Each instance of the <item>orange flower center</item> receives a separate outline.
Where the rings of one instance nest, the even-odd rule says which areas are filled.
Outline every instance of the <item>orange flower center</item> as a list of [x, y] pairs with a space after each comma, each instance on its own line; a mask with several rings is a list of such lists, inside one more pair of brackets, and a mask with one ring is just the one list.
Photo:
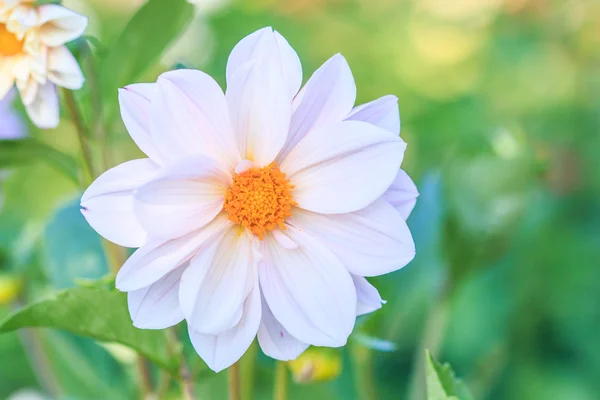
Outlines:
[[278, 227], [285, 229], [284, 220], [291, 215], [292, 206], [296, 205], [291, 194], [293, 186], [276, 165], [272, 164], [262, 168], [251, 168], [239, 174], [234, 174], [233, 183], [226, 194], [224, 208], [229, 214], [229, 220], [248, 229], [262, 240], [265, 233]]
[[23, 51], [23, 41], [18, 39], [13, 33], [8, 31], [5, 24], [0, 24], [0, 55], [7, 56], [13, 56], [19, 54]]

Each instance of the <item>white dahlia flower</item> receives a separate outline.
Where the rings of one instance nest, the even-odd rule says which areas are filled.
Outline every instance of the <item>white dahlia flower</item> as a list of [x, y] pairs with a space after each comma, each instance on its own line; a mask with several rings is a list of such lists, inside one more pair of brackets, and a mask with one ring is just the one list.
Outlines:
[[51, 128], [57, 126], [59, 121], [59, 103], [56, 85], [74, 90], [81, 88], [84, 78], [76, 60], [64, 44], [82, 35], [87, 25], [87, 18], [59, 5], [53, 4], [38, 5], [32, 0], [0, 0], [0, 99], [4, 97], [15, 83], [30, 118], [39, 128]]
[[349, 67], [342, 55], [335, 55], [316, 71], [300, 92], [303, 71], [297, 54], [280, 34], [266, 27], [241, 40], [234, 48], [226, 65], [227, 89], [225, 93], [211, 77], [195, 69], [163, 73], [155, 84], [134, 84], [120, 91], [121, 116], [131, 136], [148, 158], [126, 162], [104, 173], [84, 193], [81, 204], [84, 217], [105, 238], [123, 246], [140, 247], [117, 273], [116, 288], [128, 293], [129, 308], [135, 327], [150, 329], [166, 328], [186, 319], [194, 348], [213, 370], [219, 371], [239, 360], [256, 336], [265, 354], [280, 360], [294, 359], [310, 345], [335, 347], [345, 345], [358, 315], [381, 308], [382, 298], [364, 277], [384, 274], [402, 268], [415, 256], [414, 244], [405, 220], [417, 197], [416, 189], [405, 173], [399, 170], [406, 144], [399, 138], [400, 123], [396, 97], [388, 96], [353, 109], [357, 90]]

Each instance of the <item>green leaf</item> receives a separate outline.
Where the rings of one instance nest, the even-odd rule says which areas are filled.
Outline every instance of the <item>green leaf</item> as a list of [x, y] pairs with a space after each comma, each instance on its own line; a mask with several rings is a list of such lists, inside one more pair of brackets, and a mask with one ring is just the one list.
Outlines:
[[126, 26], [102, 62], [100, 70], [100, 76], [105, 92], [111, 99], [115, 97], [117, 88], [133, 83], [144, 71], [155, 63], [173, 40], [177, 38], [193, 17], [194, 6], [186, 0], [149, 0], [139, 9]]
[[132, 325], [127, 307], [125, 294], [116, 291], [94, 288], [74, 288], [57, 293], [53, 298], [32, 304], [19, 310], [0, 323], [0, 333], [10, 332], [21, 328], [42, 327], [61, 329], [79, 335], [89, 337], [104, 342], [116, 342], [131, 348], [152, 361], [162, 368], [174, 373], [176, 369], [175, 360], [169, 355], [166, 335], [164, 331], [144, 330], [137, 329]]
[[7, 168], [25, 165], [29, 165], [37, 160], [44, 161], [48, 163], [63, 173], [77, 184], [79, 181], [79, 174], [78, 163], [74, 158], [32, 138], [28, 139], [10, 140], [4, 140], [0, 141], [0, 168]]
[[468, 389], [461, 380], [456, 378], [450, 365], [446, 363], [442, 365], [432, 357], [428, 350], [426, 352], [427, 363], [426, 370], [427, 400], [472, 400], [473, 398]]

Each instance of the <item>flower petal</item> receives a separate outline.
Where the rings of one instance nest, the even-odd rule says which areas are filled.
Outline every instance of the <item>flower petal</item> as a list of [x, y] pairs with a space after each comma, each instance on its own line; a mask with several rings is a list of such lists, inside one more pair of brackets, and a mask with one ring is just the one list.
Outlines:
[[79, 37], [84, 32], [88, 22], [87, 17], [81, 15], [67, 8], [53, 4], [46, 4], [38, 7], [40, 30], [40, 38], [42, 43], [50, 47], [60, 46]]
[[17, 59], [13, 57], [0, 57], [0, 99], [4, 98], [12, 87], [15, 81], [15, 77], [13, 71], [13, 69], [17, 61]]
[[240, 158], [230, 126], [227, 104], [221, 89], [215, 81], [205, 73], [194, 70], [177, 70], [162, 74], [159, 78], [157, 84], [158, 95], [152, 100], [151, 108], [152, 120], [152, 135], [161, 152], [171, 160], [175, 161], [190, 155], [205, 155], [213, 158], [231, 170], [235, 168]]
[[264, 259], [259, 268], [259, 275], [262, 292], [269, 307], [275, 317], [288, 333], [300, 341], [309, 344], [320, 346], [338, 347], [344, 345], [354, 326], [356, 311], [356, 292], [350, 275], [336, 256], [312, 236], [290, 225], [285, 233], [298, 244], [298, 248], [292, 250], [284, 248], [271, 236], [267, 236], [262, 242]]
[[295, 110], [291, 119], [290, 128], [287, 142], [278, 159], [282, 160], [310, 130], [330, 123], [342, 121], [352, 109], [356, 96], [356, 87], [352, 73], [344, 57], [337, 53], [327, 61], [312, 75], [301, 92], [301, 99], [298, 99], [299, 103], [294, 105]]
[[156, 83], [140, 83], [126, 86], [124, 89], [118, 89], [118, 95], [122, 120], [127, 130], [131, 137], [140, 149], [143, 152], [154, 161], [162, 165], [165, 163], [165, 158], [152, 139], [150, 127], [151, 121], [151, 101], [157, 94]]
[[128, 293], [128, 304], [129, 312], [135, 327], [142, 329], [164, 329], [177, 324], [182, 321], [184, 317], [179, 306], [178, 296], [180, 279], [185, 267], [182, 266], [166, 275], [164, 277], [148, 287], [133, 291]]
[[25, 105], [27, 113], [29, 117], [35, 125], [41, 129], [50, 129], [58, 126], [59, 120], [59, 99], [56, 87], [52, 82], [48, 81], [43, 85], [39, 85], [32, 102]]
[[194, 332], [189, 325], [189, 333], [192, 344], [199, 355], [213, 371], [218, 372], [230, 366], [240, 359], [245, 352], [249, 348], [255, 337], [260, 323], [261, 317], [260, 290], [256, 281], [244, 302], [242, 316], [237, 325], [230, 329], [217, 335], [208, 335]]
[[355, 107], [346, 119], [349, 120], [364, 121], [389, 131], [396, 135], [400, 135], [400, 116], [398, 106], [398, 100], [396, 96], [391, 95], [387, 95], [368, 103]]
[[176, 239], [169, 240], [151, 239], [133, 254], [120, 269], [116, 278], [116, 286], [118, 290], [127, 292], [137, 290], [151, 285], [192, 258], [209, 240], [220, 235], [231, 223], [224, 214], [215, 218], [212, 222], [200, 229]]
[[139, 188], [135, 195], [134, 210], [141, 225], [151, 237], [168, 239], [178, 237], [200, 228], [210, 222], [221, 211], [227, 189], [231, 183], [231, 175], [220, 169], [216, 161], [208, 157], [202, 156], [195, 156], [183, 160], [163, 170], [156, 178]]
[[370, 313], [380, 309], [385, 302], [381, 297], [377, 289], [366, 280], [368, 279], [356, 275], [352, 275], [356, 290], [357, 296], [357, 316], [358, 316]]
[[263, 352], [269, 357], [283, 361], [294, 360], [310, 346], [301, 342], [289, 334], [281, 324], [276, 320], [263, 296], [262, 301], [262, 318], [258, 333], [258, 342]]
[[300, 60], [297, 54], [284, 37], [270, 27], [265, 27], [247, 36], [237, 43], [233, 49], [228, 59], [226, 73], [228, 87], [235, 73], [246, 63], [263, 59], [269, 59], [269, 62], [278, 63], [277, 70], [283, 78], [283, 82], [287, 84], [288, 97], [290, 101], [297, 94], [302, 82], [302, 69]]
[[364, 122], [352, 121], [346, 121], [328, 125], [311, 130], [288, 155], [281, 165], [281, 169], [295, 186], [293, 195], [300, 208], [321, 213], [347, 213], [366, 207], [378, 198], [388, 189], [396, 175], [402, 161], [406, 144], [399, 138], [386, 131]]
[[255, 247], [255, 238], [236, 226], [232, 226], [222, 237], [214, 239], [195, 256], [182, 276], [179, 296], [181, 307], [191, 330], [206, 334], [217, 334], [222, 333], [234, 327], [242, 318], [244, 300], [252, 287], [258, 259]]
[[261, 167], [269, 164], [274, 160], [286, 141], [290, 121], [291, 105], [286, 93], [283, 80], [277, 74], [272, 63], [258, 62], [251, 62], [238, 69], [229, 82], [226, 95], [231, 117], [232, 125], [240, 153], [243, 159], [252, 161]]
[[81, 200], [82, 213], [90, 225], [102, 236], [108, 240], [125, 247], [140, 247], [147, 241], [147, 233], [135, 218], [133, 206], [133, 194], [136, 189], [153, 178], [159, 172], [159, 167], [149, 159], [140, 159], [126, 162], [107, 171], [95, 180], [84, 193]]
[[416, 203], [416, 200], [419, 195], [418, 189], [412, 180], [405, 171], [399, 170], [398, 174], [389, 189], [384, 193], [383, 198], [387, 201], [402, 215], [405, 220], [409, 217]]
[[81, 70], [76, 60], [66, 46], [60, 46], [56, 47], [48, 48], [48, 79], [57, 85], [72, 90], [80, 89], [85, 81]]
[[328, 215], [310, 212], [298, 209], [293, 210], [293, 215], [288, 222], [305, 231], [333, 252], [350, 272], [362, 276], [375, 276], [391, 272], [401, 268], [413, 259], [415, 254], [414, 242], [404, 219], [393, 207], [383, 200], [379, 200], [369, 206], [358, 211], [344, 214]]

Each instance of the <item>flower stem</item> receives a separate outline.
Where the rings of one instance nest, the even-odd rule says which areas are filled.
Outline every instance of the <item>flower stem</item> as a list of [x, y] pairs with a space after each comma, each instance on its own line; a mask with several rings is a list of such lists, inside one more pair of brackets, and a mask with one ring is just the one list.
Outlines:
[[274, 397], [274, 400], [287, 400], [288, 384], [288, 374], [286, 368], [285, 363], [281, 361], [277, 361], [275, 369]]
[[84, 186], [87, 186], [96, 176], [91, 149], [86, 134], [87, 131], [78, 108], [74, 97], [72, 91], [65, 89], [64, 88], [63, 93], [66, 104], [71, 116], [72, 122], [74, 123], [78, 137], [81, 151], [84, 163], [84, 169], [88, 172], [84, 172]]
[[144, 400], [147, 396], [153, 392], [153, 386], [151, 373], [149, 364], [147, 360], [141, 356], [137, 356], [137, 366], [141, 384], [142, 396], [141, 396]]
[[375, 400], [378, 398], [376, 388], [373, 377], [373, 369], [372, 354], [371, 350], [363, 346], [353, 343], [350, 347], [350, 352], [353, 362], [356, 392], [358, 398], [366, 400]]
[[93, 129], [94, 135], [99, 144], [102, 153], [101, 166], [102, 170], [108, 169], [112, 161], [110, 158], [111, 154], [108, 147], [107, 138], [107, 130], [105, 124], [104, 111], [101, 88], [98, 77], [98, 74], [92, 49], [89, 43], [86, 40], [84, 44], [86, 56], [87, 78], [90, 89], [91, 100], [93, 109], [94, 122], [93, 123]]
[[241, 393], [240, 374], [240, 370], [239, 363], [235, 363], [230, 367], [228, 372], [229, 374], [229, 400], [241, 400]]

